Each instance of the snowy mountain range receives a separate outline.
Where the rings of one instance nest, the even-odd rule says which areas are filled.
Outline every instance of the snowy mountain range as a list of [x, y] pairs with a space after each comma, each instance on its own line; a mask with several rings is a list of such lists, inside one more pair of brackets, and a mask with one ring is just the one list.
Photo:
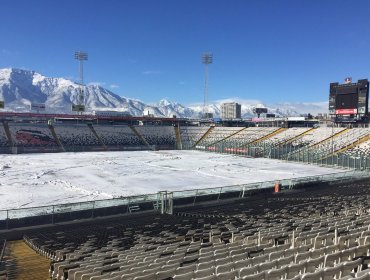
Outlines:
[[[9, 68], [0, 69], [0, 100], [5, 101], [5, 110], [9, 111], [24, 112], [29, 112], [31, 103], [44, 103], [46, 107], [46, 112], [55, 113], [71, 113], [71, 103], [78, 103], [79, 84], [70, 80], [63, 78], [52, 78], [46, 77], [34, 71]], [[202, 114], [203, 104], [194, 104], [187, 106], [182, 105], [178, 103], [164, 99], [155, 104], [147, 104], [137, 99], [122, 97], [106, 89], [99, 85], [87, 85], [85, 88], [85, 103], [88, 111], [99, 110], [112, 110], [122, 112], [126, 112], [133, 116], [141, 116], [148, 113], [160, 117], [171, 117], [175, 115], [179, 117], [197, 118]], [[242, 104], [242, 117], [253, 117], [253, 108], [261, 106], [267, 107], [270, 113], [274, 113], [281, 116], [295, 116], [310, 113], [314, 115], [318, 113], [327, 113], [328, 102], [306, 103], [261, 104], [263, 102], [256, 100], [242, 100], [238, 98], [231, 99], [219, 100], [210, 104], [207, 110], [216, 116], [220, 116], [220, 109], [221, 103], [234, 101]]]

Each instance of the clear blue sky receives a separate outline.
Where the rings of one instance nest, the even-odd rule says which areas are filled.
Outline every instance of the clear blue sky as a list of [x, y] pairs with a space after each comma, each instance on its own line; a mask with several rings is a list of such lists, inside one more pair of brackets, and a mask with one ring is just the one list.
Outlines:
[[64, 77], [75, 79], [78, 75], [78, 65], [73, 56], [75, 50], [85, 50], [90, 56], [85, 65], [85, 79], [87, 83], [98, 82], [120, 95], [140, 99], [146, 102], [155, 102], [164, 97], [185, 104], [203, 101], [204, 71], [200, 58], [203, 51], [211, 51], [214, 55], [214, 61], [209, 70], [209, 100], [237, 97], [243, 99], [256, 99], [266, 102], [314, 102], [328, 100], [329, 82], [342, 81], [344, 77], [351, 76], [356, 80], [360, 78], [370, 78], [370, 1], [326, 0], [138, 0], [2, 0], [0, 8], [0, 68], [11, 67], [31, 69], [52, 77]]

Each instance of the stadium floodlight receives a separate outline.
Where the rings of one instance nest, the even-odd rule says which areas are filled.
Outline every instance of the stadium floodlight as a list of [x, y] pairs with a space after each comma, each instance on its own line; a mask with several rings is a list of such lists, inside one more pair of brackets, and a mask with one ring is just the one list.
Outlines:
[[212, 63], [213, 61], [213, 54], [209, 52], [207, 52], [202, 54], [202, 62], [205, 66], [205, 80], [204, 95], [203, 117], [207, 117], [208, 113], [208, 65]]
[[80, 61], [79, 68], [80, 82], [83, 86], [83, 61], [87, 61], [88, 59], [88, 54], [85, 52], [80, 51], [76, 51], [75, 54], [75, 59]]
[[83, 106], [84, 104], [84, 90], [83, 71], [83, 61], [87, 61], [88, 59], [88, 54], [85, 52], [80, 51], [76, 51], [75, 54], [74, 58], [79, 61], [79, 73], [80, 79], [79, 84], [80, 82], [80, 90], [78, 100], [79, 101], [79, 105]]

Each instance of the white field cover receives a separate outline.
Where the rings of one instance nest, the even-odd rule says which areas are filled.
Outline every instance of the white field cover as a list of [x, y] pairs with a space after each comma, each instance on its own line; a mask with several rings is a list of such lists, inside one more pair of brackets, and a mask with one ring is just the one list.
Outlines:
[[153, 193], [162, 190], [172, 191], [225, 186], [299, 177], [341, 172], [342, 170], [261, 158], [256, 159], [230, 155], [192, 151], [141, 151], [139, 152], [99, 152], [40, 154], [0, 155], [0, 210], [39, 206], [105, 199], [117, 197]]

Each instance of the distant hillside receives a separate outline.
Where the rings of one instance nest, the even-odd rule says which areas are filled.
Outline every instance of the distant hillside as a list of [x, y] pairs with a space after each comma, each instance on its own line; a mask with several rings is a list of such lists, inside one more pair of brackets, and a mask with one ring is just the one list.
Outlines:
[[[79, 85], [73, 81], [62, 78], [52, 78], [46, 77], [34, 71], [9, 68], [0, 69], [0, 99], [5, 101], [7, 110], [21, 112], [30, 111], [30, 103], [45, 103], [47, 112], [60, 113], [71, 113], [71, 103], [77, 103]], [[149, 113], [159, 117], [169, 117], [175, 115], [178, 117], [191, 117], [196, 118], [200, 116], [203, 109], [203, 105], [197, 105], [185, 106], [178, 103], [164, 99], [155, 104], [147, 104], [136, 99], [122, 97], [98, 85], [87, 85], [85, 92], [85, 99], [87, 110], [114, 110], [122, 112], [126, 112], [134, 116], [139, 116]], [[327, 102], [315, 103], [307, 103], [293, 104], [291, 103], [264, 105], [259, 102], [240, 101], [235, 100], [242, 104], [242, 113], [243, 117], [253, 117], [253, 108], [257, 106], [264, 106], [268, 108], [270, 112], [282, 116], [295, 116], [300, 114], [309, 113], [314, 114], [327, 112]], [[214, 113], [214, 116], [220, 116], [220, 106], [223, 100], [210, 104], [208, 111]]]

